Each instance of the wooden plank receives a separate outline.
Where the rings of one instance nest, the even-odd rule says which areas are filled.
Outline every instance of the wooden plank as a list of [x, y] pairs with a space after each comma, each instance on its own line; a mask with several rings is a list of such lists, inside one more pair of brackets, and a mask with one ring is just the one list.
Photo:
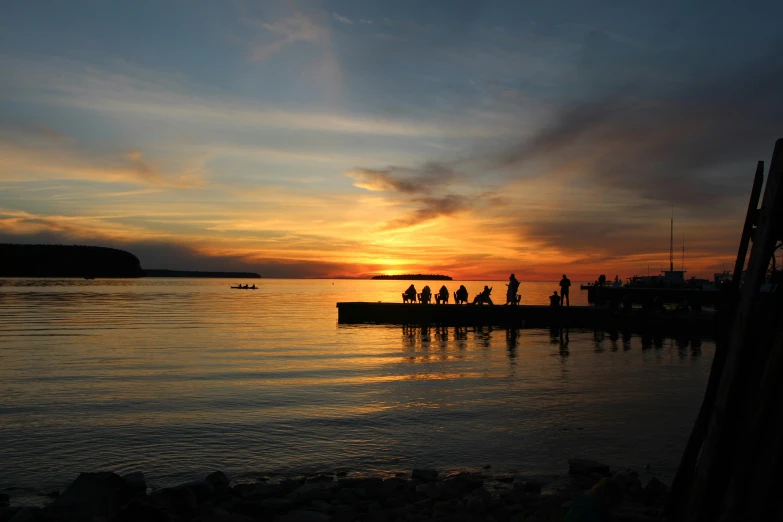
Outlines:
[[[774, 485], [780, 474], [779, 462], [783, 455], [783, 416], [780, 411], [783, 400], [783, 332], [779, 327], [775, 336], [765, 336], [764, 341], [767, 354], [759, 361], [755, 395], [746, 401], [747, 407], [745, 436], [738, 441], [738, 453], [735, 461], [737, 465], [731, 481], [727, 498], [727, 509], [740, 511], [742, 520], [764, 520], [765, 510], [772, 504], [778, 506], [780, 492]], [[783, 325], [783, 312], [778, 310], [772, 324]], [[776, 518], [781, 518], [778, 512]]]
[[763, 183], [764, 161], [758, 161], [747, 212], [737, 256], [733, 273], [731, 286], [732, 296], [738, 295], [742, 273], [745, 265], [746, 256], [753, 230], [753, 228], [756, 223], [758, 215], [758, 205]]
[[704, 443], [696, 466], [686, 514], [681, 519], [693, 522], [714, 522], [725, 511], [724, 496], [732, 466], [726, 466], [724, 455], [733, 455], [740, 426], [735, 423], [740, 416], [747, 382], [742, 373], [747, 364], [743, 359], [754, 359], [756, 347], [746, 341], [749, 331], [756, 326], [753, 314], [753, 308], [773, 252], [783, 205], [781, 201], [781, 179], [783, 175], [783, 138], [776, 141], [767, 183], [755, 233], [747, 273], [730, 331], [726, 355], [714, 406]]
[[[702, 404], [672, 485], [671, 496], [665, 512], [670, 516], [682, 510], [682, 503], [687, 496], [691, 486], [695, 466], [707, 431], [724, 365], [727, 349], [726, 340], [718, 333], [716, 351], [711, 368], [710, 375]], [[733, 318], [733, 306], [736, 302], [749, 244], [758, 215], [758, 205], [764, 178], [764, 161], [758, 161], [750, 196], [732, 279], [729, 302], [732, 306], [722, 312]]]

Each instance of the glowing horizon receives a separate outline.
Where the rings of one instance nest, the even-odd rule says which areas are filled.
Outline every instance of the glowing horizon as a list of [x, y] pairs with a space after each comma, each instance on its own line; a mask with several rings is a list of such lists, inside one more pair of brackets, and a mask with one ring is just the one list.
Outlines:
[[[782, 106], [774, 87], [783, 70], [775, 56], [774, 2], [763, 16], [729, 6], [709, 24], [673, 5], [630, 11], [565, 2], [551, 6], [518, 6], [489, 1], [473, 7], [434, 2], [429, 10], [415, 4], [362, 5], [337, 0], [239, 2], [229, 7], [196, 1], [187, 11], [143, 1], [128, 7], [84, 3], [11, 5], [0, 27], [0, 68], [0, 163], [0, 242], [88, 244], [118, 247], [136, 254], [146, 268], [253, 271], [269, 277], [367, 277], [380, 274], [439, 273], [458, 279], [506, 279], [512, 271], [521, 280], [556, 280], [565, 272], [574, 280], [643, 274], [669, 264], [669, 213], [675, 208], [675, 266], [680, 266], [683, 235], [688, 276], [706, 277], [733, 266], [756, 160], [767, 160], [779, 132], [769, 115]], [[726, 24], [736, 28], [734, 41], [725, 40]], [[670, 27], [674, 16], [687, 31]]]

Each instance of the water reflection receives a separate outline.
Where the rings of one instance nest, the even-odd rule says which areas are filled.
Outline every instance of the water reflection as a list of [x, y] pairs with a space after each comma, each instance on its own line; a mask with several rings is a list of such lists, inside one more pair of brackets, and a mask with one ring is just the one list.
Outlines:
[[[471, 468], [477, 463], [497, 463], [499, 471], [561, 473], [563, 460], [579, 453], [622, 465], [651, 464], [670, 481], [680, 457], [671, 444], [683, 446], [699, 407], [716, 345], [711, 341], [661, 339], [662, 348], [643, 351], [640, 336], [605, 333], [604, 353], [595, 354], [596, 338], [592, 330], [503, 329], [336, 325], [335, 301], [399, 301], [399, 282], [363, 281], [263, 280], [261, 292], [238, 293], [224, 280], [146, 280], [45, 282], [34, 285], [0, 281], [0, 444], [0, 488], [14, 486], [59, 489], [73, 479], [73, 469], [150, 472], [150, 482], [162, 486], [191, 481], [217, 468], [239, 477], [262, 469], [285, 470], [346, 466], [352, 469]], [[545, 303], [552, 284], [522, 283], [526, 301]], [[561, 431], [563, 425], [585, 428], [577, 440], [574, 431]], [[619, 351], [610, 350], [614, 337]]]
[[[505, 349], [509, 362], [513, 363], [519, 355], [519, 348], [526, 336], [538, 336], [542, 330], [533, 329], [503, 328], [499, 329], [483, 326], [472, 327], [420, 326], [402, 326], [402, 346], [404, 351], [423, 351], [419, 356], [422, 360], [427, 360], [430, 348], [437, 348], [444, 358], [449, 350], [464, 351], [472, 346], [486, 351], [499, 346], [505, 337]], [[667, 347], [675, 350], [680, 358], [701, 356], [702, 339], [695, 337], [666, 338], [655, 334], [634, 335], [627, 331], [606, 331], [577, 329], [573, 331], [580, 336], [581, 346], [585, 346], [584, 340], [588, 339], [592, 352], [596, 354], [630, 352], [636, 345], [643, 351], [654, 349], [658, 351]], [[571, 353], [569, 347], [572, 332], [569, 327], [551, 326], [549, 330], [549, 344], [557, 348], [558, 355], [566, 359]]]
[[559, 353], [562, 358], [568, 357], [569, 353], [568, 347], [570, 340], [570, 330], [568, 327], [552, 326], [549, 331], [550, 337], [550, 344], [559, 346]]

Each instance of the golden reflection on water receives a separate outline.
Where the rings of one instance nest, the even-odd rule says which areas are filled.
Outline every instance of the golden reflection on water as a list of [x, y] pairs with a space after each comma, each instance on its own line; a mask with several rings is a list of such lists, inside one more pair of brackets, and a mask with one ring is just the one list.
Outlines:
[[[580, 455], [638, 467], [648, 463], [671, 474], [700, 401], [714, 350], [712, 340], [666, 339], [587, 331], [337, 325], [336, 301], [398, 301], [405, 282], [261, 280], [255, 293], [229, 290], [234, 280], [135, 280], [53, 281], [0, 280], [0, 461], [5, 465], [0, 487], [27, 485], [59, 487], [72, 478], [73, 469], [145, 470], [151, 481], [183, 482], [219, 467], [237, 477], [262, 469], [296, 470], [311, 467], [395, 468], [425, 465], [446, 469], [493, 464], [495, 470], [516, 468], [530, 472], [561, 472], [565, 458]], [[523, 302], [546, 303], [555, 283], [522, 283]], [[471, 290], [500, 282], [464, 282]], [[574, 305], [586, 296], [574, 291]]]

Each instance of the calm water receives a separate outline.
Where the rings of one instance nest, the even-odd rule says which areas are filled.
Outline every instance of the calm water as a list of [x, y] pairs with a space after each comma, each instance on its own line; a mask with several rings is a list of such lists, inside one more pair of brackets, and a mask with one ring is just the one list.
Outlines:
[[[269, 471], [288, 473], [345, 467], [356, 470], [388, 472], [426, 466], [448, 469], [476, 469], [491, 463], [494, 470], [536, 474], [563, 473], [569, 457], [584, 456], [641, 469], [647, 463], [662, 478], [670, 481], [701, 401], [714, 351], [713, 341], [688, 344], [667, 339], [615, 338], [590, 331], [570, 330], [566, 338], [548, 330], [448, 329], [337, 325], [336, 301], [396, 301], [408, 283], [395, 281], [254, 280], [260, 291], [229, 290], [230, 280], [143, 279], [139, 280], [54, 280], [8, 279], [0, 283], [0, 487], [60, 488], [82, 470], [144, 471], [153, 486], [179, 483], [220, 468], [238, 479]], [[544, 304], [555, 283], [522, 283], [523, 302]], [[573, 290], [574, 304], [585, 304], [585, 293]], [[493, 282], [498, 300], [504, 295], [504, 282]], [[473, 295], [485, 282], [464, 282]], [[446, 283], [454, 291], [459, 282]]]

